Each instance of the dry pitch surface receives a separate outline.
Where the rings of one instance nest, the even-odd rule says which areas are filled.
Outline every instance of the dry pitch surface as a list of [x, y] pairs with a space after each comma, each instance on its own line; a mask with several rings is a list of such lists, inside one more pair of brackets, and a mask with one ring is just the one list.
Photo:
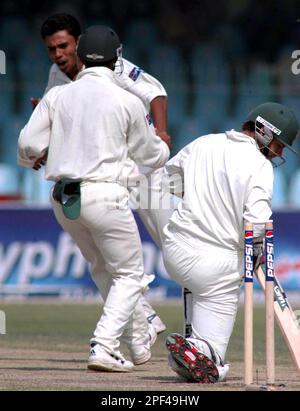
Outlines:
[[[242, 382], [243, 372], [243, 312], [240, 308], [227, 356], [227, 361], [231, 364], [230, 373], [226, 383], [211, 385], [182, 382], [167, 365], [167, 352], [163, 343], [168, 332], [181, 332], [182, 316], [180, 302], [155, 307], [168, 326], [168, 331], [160, 335], [152, 351], [152, 359], [146, 364], [137, 367], [133, 373], [104, 373], [88, 371], [86, 367], [89, 339], [101, 310], [96, 304], [71, 304], [51, 303], [46, 304], [21, 302], [1, 304], [0, 309], [6, 313], [6, 335], [0, 335], [0, 391], [12, 390], [21, 391], [43, 390], [68, 391], [73, 390], [84, 391], [181, 391], [243, 391], [244, 387]], [[276, 384], [286, 384], [281, 390], [292, 391], [300, 391], [300, 378], [291, 360], [278, 328], [276, 334]], [[255, 382], [261, 384], [265, 383], [263, 316], [263, 307], [255, 309]]]

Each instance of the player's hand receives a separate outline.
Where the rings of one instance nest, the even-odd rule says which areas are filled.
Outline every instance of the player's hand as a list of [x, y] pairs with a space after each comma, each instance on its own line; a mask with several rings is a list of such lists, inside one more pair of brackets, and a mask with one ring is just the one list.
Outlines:
[[264, 242], [262, 238], [255, 238], [253, 244], [253, 251], [254, 267], [255, 272], [261, 264], [262, 266], [265, 262], [264, 254], [265, 246]]
[[265, 264], [265, 258], [263, 254], [261, 254], [257, 256], [254, 256], [254, 271], [256, 271], [259, 267], [260, 266]]
[[31, 167], [35, 170], [38, 170], [43, 166], [46, 164], [47, 158], [47, 152], [44, 156], [36, 160], [33, 167]]
[[30, 99], [32, 106], [33, 110], [34, 110], [40, 101], [42, 99], [38, 98], [32, 98]]
[[157, 135], [167, 144], [170, 149], [172, 148], [171, 145], [171, 138], [169, 134], [165, 131], [158, 131], [156, 128], [156, 135]]

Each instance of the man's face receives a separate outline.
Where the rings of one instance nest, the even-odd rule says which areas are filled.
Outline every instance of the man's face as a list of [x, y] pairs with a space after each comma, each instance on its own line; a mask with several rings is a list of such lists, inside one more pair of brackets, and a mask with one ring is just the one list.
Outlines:
[[77, 66], [76, 47], [77, 43], [74, 37], [65, 30], [61, 30], [45, 38], [45, 42], [48, 52], [48, 56], [52, 63], [56, 63], [62, 72], [63, 72], [67, 75], [72, 79], [78, 72]]
[[275, 157], [280, 156], [278, 157], [282, 157], [284, 147], [285, 147], [280, 141], [275, 138], [273, 138], [273, 139], [271, 142], [268, 147], [269, 151], [268, 155], [268, 159], [271, 160]]

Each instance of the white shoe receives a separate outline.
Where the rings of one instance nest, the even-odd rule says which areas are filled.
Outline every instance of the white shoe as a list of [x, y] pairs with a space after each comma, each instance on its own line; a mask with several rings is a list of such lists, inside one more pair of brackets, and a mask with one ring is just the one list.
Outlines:
[[226, 381], [226, 377], [229, 371], [229, 364], [225, 364], [222, 366], [223, 365], [218, 365], [216, 366], [218, 370], [219, 376], [218, 382], [222, 382]]
[[134, 366], [132, 362], [125, 359], [120, 352], [108, 353], [100, 344], [96, 344], [91, 347], [90, 354], [88, 361], [88, 369], [92, 370], [101, 371], [124, 372], [129, 372], [133, 370]]
[[148, 342], [145, 344], [135, 344], [127, 338], [125, 340], [123, 336], [123, 341], [126, 343], [130, 353], [132, 359], [134, 364], [136, 365], [140, 365], [145, 363], [150, 360], [151, 356], [151, 352], [150, 349], [151, 347], [155, 342], [157, 338], [157, 334], [154, 328], [150, 323], [148, 326], [148, 331], [149, 335], [148, 338]]
[[157, 340], [157, 336], [158, 334], [154, 326], [150, 323], [148, 323], [148, 330], [150, 342], [150, 347], [152, 347], [156, 341]]
[[129, 347], [130, 354], [134, 365], [140, 365], [145, 363], [149, 361], [151, 357], [151, 353], [150, 348], [144, 345], [140, 345], [142, 346], [133, 346]]
[[159, 334], [165, 331], [167, 327], [156, 313], [150, 314], [147, 318], [148, 323], [152, 325], [154, 328], [157, 334]]
[[134, 365], [140, 365], [145, 363], [150, 360], [151, 356], [151, 351], [150, 349], [156, 340], [157, 334], [154, 328], [149, 324], [148, 327], [148, 335], [144, 335], [135, 333], [134, 336], [126, 334], [120, 337], [120, 341], [126, 344], [128, 348], [130, 355]]

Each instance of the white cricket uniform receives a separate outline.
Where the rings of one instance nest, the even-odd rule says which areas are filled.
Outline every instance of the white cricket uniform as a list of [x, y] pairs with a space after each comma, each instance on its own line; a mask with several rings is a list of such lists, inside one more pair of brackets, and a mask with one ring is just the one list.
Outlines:
[[[141, 293], [149, 282], [149, 276], [144, 275], [141, 242], [132, 212], [128, 206], [128, 193], [124, 165], [129, 156], [137, 163], [156, 168], [163, 166], [168, 159], [169, 150], [166, 144], [155, 134], [153, 126], [148, 123], [147, 114], [140, 99], [117, 86], [113, 71], [105, 67], [96, 67], [83, 70], [78, 76], [78, 80], [62, 87], [55, 87], [46, 94], [36, 108], [27, 124], [20, 134], [18, 146], [18, 164], [29, 167], [48, 150], [48, 157], [46, 167], [46, 178], [55, 181], [64, 178], [81, 179], [81, 214], [77, 220], [71, 221], [64, 217], [61, 205], [52, 199], [53, 208], [57, 219], [64, 229], [69, 232], [94, 270], [98, 265], [98, 260], [104, 261], [103, 271], [96, 275], [103, 275], [108, 285], [106, 291], [107, 295], [102, 315], [98, 323], [91, 341], [99, 343], [109, 352], [117, 351], [120, 337], [130, 319]], [[144, 332], [147, 336], [147, 322], [143, 318]]]
[[[124, 171], [128, 178], [128, 186], [130, 189], [130, 202], [132, 209], [136, 208], [143, 222], [156, 244], [161, 248], [161, 240], [163, 227], [167, 222], [173, 207], [167, 207], [167, 203], [173, 204], [177, 200], [164, 194], [164, 209], [159, 212], [162, 201], [161, 196], [162, 196], [160, 184], [161, 182], [161, 172], [155, 173], [150, 177], [141, 174], [136, 164], [129, 158], [125, 165], [126, 170]], [[166, 90], [163, 86], [157, 79], [145, 72], [140, 68], [122, 57], [122, 63], [123, 69], [120, 74], [114, 73], [115, 79], [119, 86], [140, 98], [148, 112], [150, 112], [150, 105], [152, 100], [159, 96], [167, 96]], [[46, 93], [54, 87], [72, 83], [72, 80], [64, 73], [59, 68], [56, 64], [53, 64], [50, 69], [47, 86], [44, 93]], [[146, 172], [147, 174], [153, 170], [142, 166], [141, 173]], [[149, 199], [149, 187], [151, 187], [152, 197]], [[138, 199], [137, 203], [134, 199]]]
[[[223, 360], [232, 331], [236, 315], [239, 292], [243, 274], [244, 219], [254, 223], [268, 220], [271, 215], [271, 202], [273, 186], [273, 167], [260, 151], [254, 139], [242, 133], [233, 130], [222, 134], [213, 134], [200, 137], [187, 146], [166, 164], [165, 171], [168, 175], [180, 175], [184, 183], [184, 197], [172, 215], [164, 231], [164, 242], [163, 246], [165, 266], [174, 279], [193, 293], [193, 312], [192, 325], [194, 338], [203, 338], [211, 344]], [[262, 235], [262, 225], [255, 231], [255, 236]]]

